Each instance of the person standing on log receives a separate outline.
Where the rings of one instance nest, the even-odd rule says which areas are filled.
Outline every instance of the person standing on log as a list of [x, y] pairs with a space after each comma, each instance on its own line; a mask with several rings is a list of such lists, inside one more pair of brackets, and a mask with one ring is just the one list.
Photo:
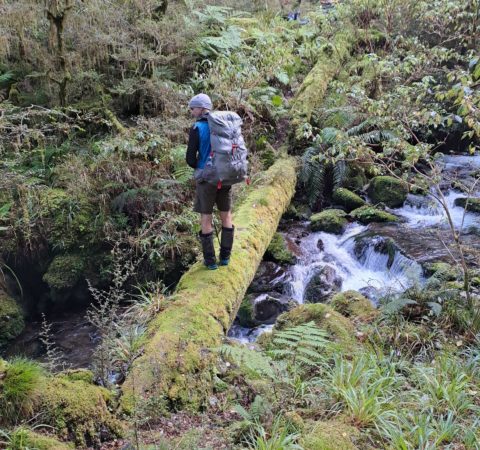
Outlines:
[[[214, 205], [217, 205], [222, 223], [222, 228], [220, 244], [220, 257], [219, 264], [225, 266], [229, 264], [234, 236], [234, 228], [231, 209], [232, 201], [232, 193], [231, 186], [219, 186], [213, 185], [204, 180], [196, 180], [196, 189], [194, 211], [200, 214], [201, 231], [199, 233], [205, 266], [211, 270], [218, 269], [213, 241], [213, 234], [212, 217]], [[212, 108], [212, 102], [208, 95], [201, 93], [192, 98], [188, 105], [195, 122], [189, 132], [189, 138], [186, 155], [186, 161], [189, 166], [195, 169], [204, 169], [208, 159], [212, 152], [208, 116]]]

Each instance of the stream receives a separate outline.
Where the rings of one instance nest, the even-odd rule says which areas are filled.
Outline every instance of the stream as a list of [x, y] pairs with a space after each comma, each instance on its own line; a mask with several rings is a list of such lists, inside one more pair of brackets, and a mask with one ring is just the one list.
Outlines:
[[[238, 317], [229, 331], [228, 336], [244, 343], [254, 342], [261, 333], [271, 330], [278, 314], [288, 309], [288, 301], [300, 304], [319, 298], [325, 301], [336, 292], [351, 290], [359, 291], [377, 305], [382, 297], [404, 291], [415, 284], [422, 285], [425, 281], [424, 264], [440, 260], [451, 263], [450, 249], [446, 247], [453, 240], [445, 211], [431, 195], [425, 196], [409, 194], [402, 208], [386, 209], [401, 219], [395, 223], [372, 223], [367, 226], [355, 222], [350, 223], [342, 235], [309, 231], [309, 222], [281, 222], [279, 230], [297, 259], [295, 265], [282, 267], [270, 262], [262, 262], [248, 293], [251, 299], [255, 318], [259, 324], [252, 327], [241, 326]], [[480, 168], [480, 156], [453, 155], [443, 157], [443, 174], [446, 181], [443, 192], [448, 205], [452, 220], [457, 230], [462, 230], [463, 242], [471, 248], [480, 249], [480, 215], [467, 212], [454, 204], [456, 199], [465, 195], [453, 189], [448, 180], [459, 179], [466, 184], [473, 183], [473, 176]], [[480, 263], [467, 254], [467, 261], [475, 267]], [[475, 195], [480, 191], [476, 188]]]

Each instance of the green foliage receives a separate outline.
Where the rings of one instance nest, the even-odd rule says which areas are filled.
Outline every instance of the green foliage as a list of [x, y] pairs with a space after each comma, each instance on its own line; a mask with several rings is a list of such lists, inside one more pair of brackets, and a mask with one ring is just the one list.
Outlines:
[[294, 366], [311, 368], [317, 366], [323, 359], [322, 351], [330, 344], [325, 331], [321, 329], [313, 322], [310, 322], [276, 332], [273, 339], [273, 349], [269, 352], [274, 358], [287, 360]]
[[219, 351], [224, 358], [231, 361], [238, 366], [242, 367], [251, 377], [260, 379], [264, 377], [272, 379], [275, 377], [275, 372], [272, 367], [272, 361], [268, 356], [260, 352], [248, 348], [244, 346], [232, 346], [227, 345], [220, 347]]
[[33, 410], [35, 404], [38, 400], [40, 393], [43, 370], [40, 365], [32, 361], [22, 358], [15, 358], [9, 363], [4, 371], [0, 380], [0, 416], [5, 423], [14, 422], [25, 414], [30, 414]]

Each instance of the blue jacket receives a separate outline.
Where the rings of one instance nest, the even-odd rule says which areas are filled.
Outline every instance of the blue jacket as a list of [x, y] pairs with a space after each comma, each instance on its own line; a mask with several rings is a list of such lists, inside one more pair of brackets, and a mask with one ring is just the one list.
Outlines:
[[196, 168], [203, 169], [211, 152], [210, 131], [207, 118], [204, 116], [197, 120], [190, 130], [186, 156], [186, 161], [189, 166], [195, 169]]

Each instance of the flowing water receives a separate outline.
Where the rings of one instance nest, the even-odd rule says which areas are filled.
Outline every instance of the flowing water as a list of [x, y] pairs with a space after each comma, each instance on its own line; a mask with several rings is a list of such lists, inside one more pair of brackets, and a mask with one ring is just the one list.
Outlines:
[[[331, 266], [342, 280], [340, 291], [353, 290], [359, 291], [371, 299], [374, 304], [382, 297], [392, 293], [401, 292], [416, 283], [420, 284], [424, 282], [422, 263], [436, 260], [449, 258], [449, 251], [444, 243], [451, 239], [446, 212], [432, 195], [422, 196], [409, 194], [403, 207], [389, 210], [401, 218], [400, 223], [390, 224], [372, 224], [365, 226], [352, 222], [341, 236], [323, 232], [308, 232], [308, 222], [292, 224], [282, 233], [290, 243], [295, 242], [298, 262], [289, 268], [284, 276], [284, 294], [292, 298], [299, 304], [304, 303], [306, 289], [311, 279], [325, 266]], [[479, 247], [480, 214], [466, 213], [463, 208], [454, 205], [455, 200], [466, 195], [453, 189], [445, 189], [444, 196], [453, 222], [457, 230], [461, 230], [466, 234], [465, 238], [468, 245]], [[480, 168], [480, 156], [445, 156], [442, 161], [445, 178], [457, 178], [473, 185], [471, 174]], [[228, 335], [243, 342], [252, 342], [263, 332], [271, 330], [272, 326], [262, 326], [251, 329], [234, 324]], [[384, 242], [392, 242], [392, 238], [394, 243], [386, 252]], [[261, 300], [260, 295], [255, 301]]]

